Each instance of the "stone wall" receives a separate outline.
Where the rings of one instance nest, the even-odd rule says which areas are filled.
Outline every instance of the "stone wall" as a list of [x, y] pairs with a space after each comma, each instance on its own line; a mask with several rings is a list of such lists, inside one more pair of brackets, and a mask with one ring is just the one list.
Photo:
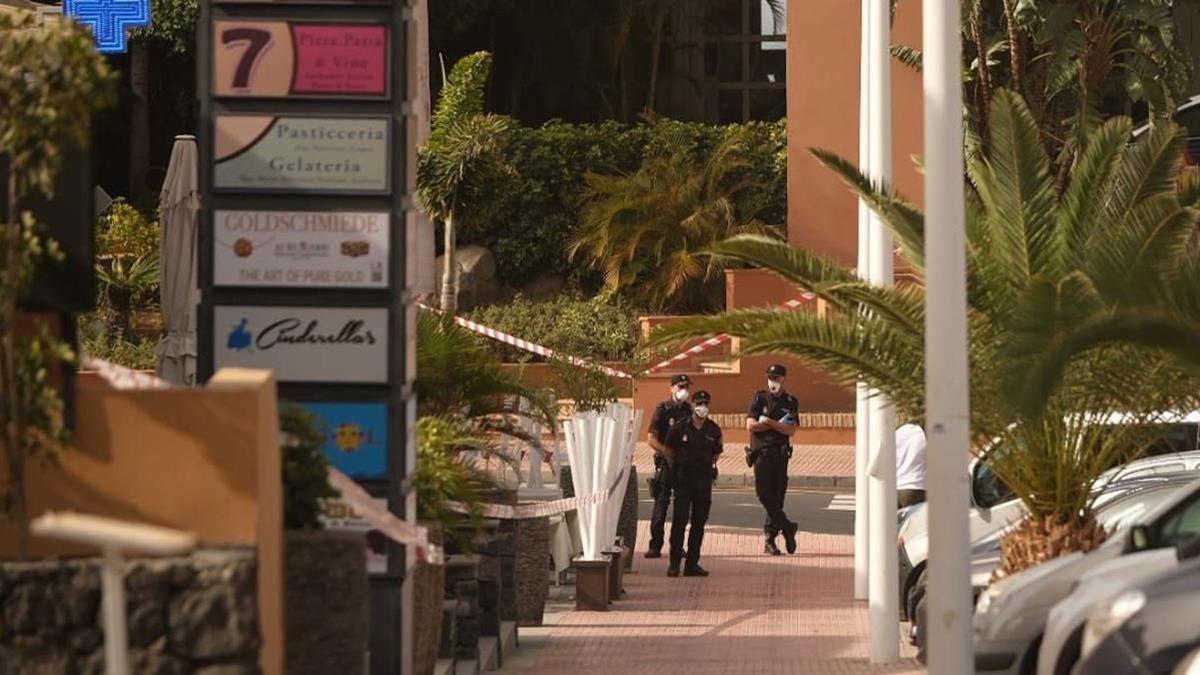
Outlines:
[[288, 675], [358, 674], [364, 671], [369, 625], [369, 583], [366, 568], [366, 542], [363, 534], [326, 530], [288, 531], [286, 535], [286, 659]]
[[[125, 578], [131, 672], [140, 675], [253, 675], [259, 673], [260, 632], [257, 600], [255, 551], [249, 549], [203, 550], [186, 557], [128, 562]], [[2, 564], [0, 573], [0, 675], [103, 675], [104, 663], [99, 564], [97, 559]]]

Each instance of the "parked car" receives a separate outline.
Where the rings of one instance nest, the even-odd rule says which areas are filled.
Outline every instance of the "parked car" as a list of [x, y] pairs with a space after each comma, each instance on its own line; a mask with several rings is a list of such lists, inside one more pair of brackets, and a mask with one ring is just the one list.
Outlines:
[[[1096, 500], [1096, 517], [1102, 527], [1111, 532], [1119, 530], [1168, 499], [1177, 491], [1197, 479], [1193, 471], [1145, 477], [1110, 483]], [[972, 545], [971, 580], [976, 599], [988, 587], [1001, 564], [1001, 540], [1014, 526], [1009, 526]], [[924, 650], [925, 604], [925, 589], [919, 586], [915, 592], [918, 598], [910, 636], [921, 654]]]
[[[1038, 675], [1069, 675], [1079, 658], [1085, 621], [1092, 609], [1115, 598], [1125, 591], [1175, 567], [1178, 563], [1176, 552], [1173, 548], [1196, 532], [1200, 532], [1200, 500], [1179, 512], [1180, 531], [1160, 534], [1158, 545], [1142, 550], [1130, 550], [1124, 555], [1087, 570], [1078, 581], [1072, 593], [1050, 610], [1038, 657]], [[1186, 523], [1196, 523], [1190, 528]]]
[[[1077, 580], [1088, 570], [1128, 553], [1171, 546], [1172, 539], [1162, 536], [1150, 539], [1144, 547], [1131, 548], [1124, 536], [1114, 536], [1088, 554], [1072, 553], [1002, 579], [988, 587], [979, 597], [974, 618], [976, 672], [1033, 673], [1037, 670], [1040, 645], [1050, 609], [1071, 593]], [[1160, 531], [1180, 513], [1200, 512], [1200, 480], [1193, 480], [1156, 501], [1129, 512], [1130, 532]], [[1122, 509], [1127, 502], [1119, 500], [1109, 508]], [[1196, 531], [1200, 535], [1200, 521]]]
[[[1193, 412], [1185, 416], [1174, 416], [1163, 423], [1166, 428], [1160, 441], [1152, 445], [1144, 457], [1112, 470], [1095, 483], [1098, 488], [1116, 479], [1130, 479], [1149, 474], [1177, 472], [1183, 470], [1200, 470], [1200, 412]], [[970, 463], [968, 469], [970, 476], [969, 541], [976, 542], [1023, 519], [1026, 513], [1024, 506], [1007, 485], [988, 467], [987, 457], [997, 452], [1004, 452], [1003, 447], [994, 447]], [[900, 510], [898, 536], [899, 609], [902, 621], [910, 618], [919, 599], [913, 592], [923, 581], [928, 552], [928, 533], [927, 504], [923, 503]]]
[[[1096, 607], [1089, 616], [1084, 633], [1081, 662], [1075, 672], [1079, 675], [1168, 675], [1200, 645], [1200, 535], [1182, 541], [1177, 548], [1180, 564], [1152, 579]], [[1195, 509], [1165, 527], [1130, 530], [1130, 546], [1153, 546], [1164, 530], [1175, 528], [1177, 533], [1189, 528], [1200, 530], [1200, 509]]]

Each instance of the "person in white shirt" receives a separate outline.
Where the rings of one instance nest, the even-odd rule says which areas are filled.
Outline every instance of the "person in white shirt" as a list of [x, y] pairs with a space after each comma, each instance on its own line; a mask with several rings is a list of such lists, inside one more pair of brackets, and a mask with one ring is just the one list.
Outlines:
[[916, 422], [909, 422], [900, 426], [896, 432], [897, 488], [898, 507], [902, 508], [921, 503], [926, 501], [925, 483], [926, 467], [926, 437], [922, 427]]

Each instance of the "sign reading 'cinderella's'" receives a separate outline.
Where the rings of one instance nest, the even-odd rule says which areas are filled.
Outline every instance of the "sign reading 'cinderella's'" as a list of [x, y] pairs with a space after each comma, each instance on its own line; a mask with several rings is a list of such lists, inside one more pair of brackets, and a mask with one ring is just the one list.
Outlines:
[[238, 367], [272, 369], [280, 382], [339, 382], [382, 383], [387, 381], [388, 363], [388, 310], [384, 308], [342, 308], [231, 306], [216, 306], [213, 313], [214, 367]]
[[314, 117], [236, 114], [219, 114], [214, 118], [214, 188], [220, 191], [255, 191], [301, 193], [331, 193], [386, 194], [390, 192], [390, 130], [387, 118], [371, 117]]

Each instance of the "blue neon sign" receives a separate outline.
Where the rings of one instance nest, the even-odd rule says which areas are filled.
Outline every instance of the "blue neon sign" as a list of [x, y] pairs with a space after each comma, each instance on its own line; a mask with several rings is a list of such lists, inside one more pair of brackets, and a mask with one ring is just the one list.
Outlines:
[[149, 26], [150, 20], [150, 0], [64, 0], [63, 13], [90, 28], [93, 34], [97, 50], [103, 53], [124, 53], [127, 49], [127, 29]]

